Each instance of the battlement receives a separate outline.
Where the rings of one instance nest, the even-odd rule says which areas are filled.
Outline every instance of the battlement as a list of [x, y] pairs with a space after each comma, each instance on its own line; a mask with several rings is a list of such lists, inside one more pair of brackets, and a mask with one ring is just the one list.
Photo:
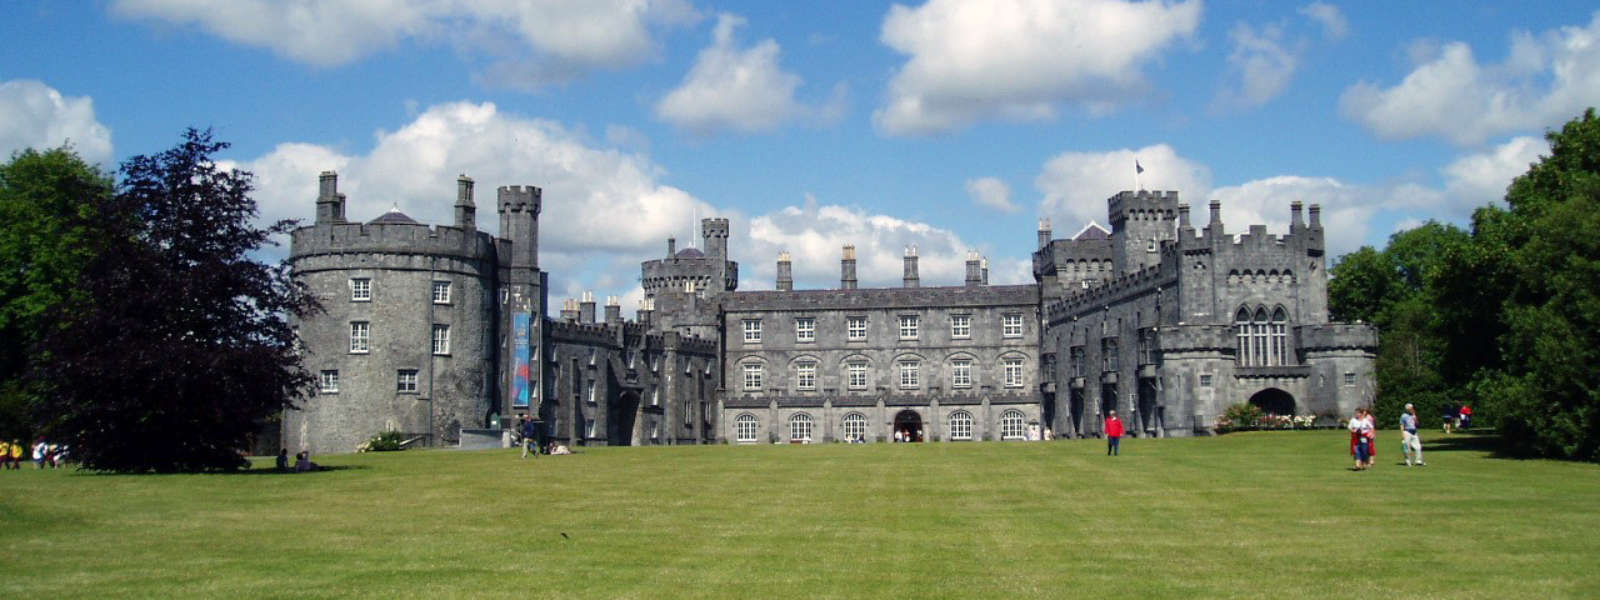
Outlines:
[[1137, 191], [1122, 191], [1108, 199], [1108, 214], [1114, 223], [1132, 213], [1163, 213], [1167, 218], [1171, 218], [1179, 203], [1179, 191], [1157, 191], [1139, 190]]
[[501, 213], [514, 212], [530, 212], [536, 216], [542, 209], [542, 189], [536, 186], [526, 185], [517, 185], [515, 186], [502, 186], [497, 189], [497, 204]]
[[1375, 351], [1378, 346], [1378, 328], [1369, 324], [1360, 324], [1330, 323], [1296, 327], [1300, 348], [1306, 350], [1359, 349]]
[[702, 220], [702, 235], [706, 238], [719, 238], [726, 239], [729, 234], [729, 220], [726, 218], [706, 218]]
[[1172, 263], [1164, 262], [1158, 265], [1146, 268], [1124, 276], [1112, 279], [1103, 284], [1069, 295], [1046, 309], [1047, 322], [1053, 324], [1080, 313], [1085, 310], [1093, 310], [1107, 305], [1121, 303], [1134, 296], [1152, 292], [1157, 287], [1176, 285], [1178, 272]]
[[291, 232], [290, 259], [295, 260], [318, 255], [365, 252], [385, 254], [427, 255], [446, 256], [467, 259], [493, 259], [498, 249], [489, 234], [472, 229], [449, 226], [432, 226], [416, 223], [322, 223], [299, 228]]
[[553, 341], [571, 343], [584, 343], [598, 345], [612, 345], [616, 343], [614, 333], [610, 325], [603, 323], [594, 323], [572, 322], [560, 320], [547, 320], [547, 334]]

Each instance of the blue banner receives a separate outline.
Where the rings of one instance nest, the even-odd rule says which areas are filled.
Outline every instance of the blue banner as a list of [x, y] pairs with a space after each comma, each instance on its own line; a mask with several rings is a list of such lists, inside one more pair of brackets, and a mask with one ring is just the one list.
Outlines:
[[518, 312], [513, 315], [514, 324], [513, 345], [513, 368], [514, 376], [512, 384], [513, 398], [513, 407], [520, 408], [528, 408], [530, 401], [531, 339], [531, 321], [530, 314], [525, 312]]

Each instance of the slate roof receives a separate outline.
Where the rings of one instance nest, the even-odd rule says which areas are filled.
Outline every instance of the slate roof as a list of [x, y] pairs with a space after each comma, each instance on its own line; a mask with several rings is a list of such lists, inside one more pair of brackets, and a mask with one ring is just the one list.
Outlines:
[[396, 206], [388, 212], [369, 222], [369, 224], [389, 224], [393, 223], [408, 224], [419, 224], [418, 222], [402, 212]]

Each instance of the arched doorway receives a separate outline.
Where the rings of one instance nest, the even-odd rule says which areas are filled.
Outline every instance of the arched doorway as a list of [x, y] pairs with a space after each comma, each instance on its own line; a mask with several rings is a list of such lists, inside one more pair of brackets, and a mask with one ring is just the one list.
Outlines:
[[1285, 391], [1277, 388], [1268, 388], [1255, 394], [1249, 399], [1250, 403], [1268, 413], [1278, 415], [1294, 415], [1296, 404], [1292, 395]]
[[611, 406], [612, 410], [609, 416], [608, 445], [642, 445], [642, 421], [639, 417], [641, 402], [641, 397], [636, 391], [630, 390], [620, 395], [617, 401]]
[[915, 410], [902, 410], [895, 416], [893, 430], [901, 434], [903, 439], [915, 442], [923, 441], [924, 430], [921, 416]]

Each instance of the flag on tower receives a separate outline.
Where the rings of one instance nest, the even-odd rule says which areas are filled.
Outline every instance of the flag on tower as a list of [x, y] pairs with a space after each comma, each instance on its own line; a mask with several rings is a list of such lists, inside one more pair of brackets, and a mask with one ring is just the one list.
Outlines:
[[1145, 171], [1136, 159], [1136, 174], [1141, 174]]

